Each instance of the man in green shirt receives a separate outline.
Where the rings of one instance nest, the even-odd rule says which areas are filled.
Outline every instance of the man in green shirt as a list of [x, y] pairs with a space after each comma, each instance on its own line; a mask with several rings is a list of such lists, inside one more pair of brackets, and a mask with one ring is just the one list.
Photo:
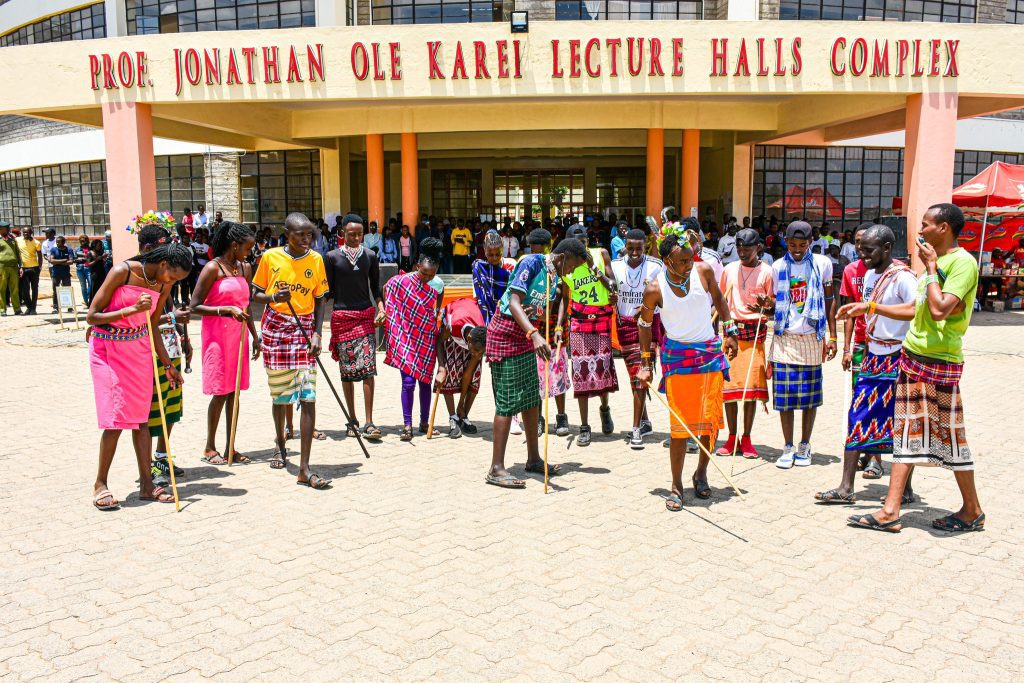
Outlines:
[[6, 318], [8, 297], [14, 309], [15, 315], [21, 315], [21, 307], [19, 285], [19, 278], [21, 274], [21, 266], [20, 251], [15, 238], [11, 234], [9, 221], [0, 221], [0, 315]]
[[900, 509], [906, 483], [915, 465], [939, 466], [953, 470], [963, 501], [960, 511], [931, 522], [934, 528], [949, 532], [982, 531], [986, 520], [975, 489], [973, 456], [966, 439], [959, 383], [963, 368], [962, 339], [968, 328], [978, 285], [978, 268], [974, 259], [958, 245], [957, 238], [964, 224], [964, 215], [958, 207], [944, 203], [931, 206], [922, 218], [918, 252], [926, 270], [919, 280], [916, 303], [876, 305], [872, 313], [899, 320], [910, 320], [911, 324], [903, 344], [895, 401], [893, 459], [889, 489], [882, 509], [872, 514], [851, 516], [848, 522], [853, 526], [897, 533], [902, 529]]

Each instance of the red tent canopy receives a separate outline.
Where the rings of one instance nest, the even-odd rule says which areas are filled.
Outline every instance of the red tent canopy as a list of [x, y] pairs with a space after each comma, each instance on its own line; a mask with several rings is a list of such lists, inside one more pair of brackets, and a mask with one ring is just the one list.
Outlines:
[[963, 208], [972, 208], [983, 209], [987, 207], [989, 211], [1024, 211], [1024, 165], [1014, 165], [996, 161], [975, 177], [953, 190], [952, 202]]
[[787, 189], [783, 198], [768, 205], [768, 209], [784, 209], [786, 214], [822, 214], [828, 217], [843, 217], [843, 206], [835, 197], [820, 187], [812, 188], [807, 188], [797, 185], [793, 185]]

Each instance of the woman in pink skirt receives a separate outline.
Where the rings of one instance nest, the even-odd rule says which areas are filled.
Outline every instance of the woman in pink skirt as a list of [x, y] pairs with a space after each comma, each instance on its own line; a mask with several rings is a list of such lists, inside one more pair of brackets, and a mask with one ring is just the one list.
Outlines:
[[[216, 449], [215, 436], [222, 412], [227, 405], [226, 447], [231, 435], [237, 372], [241, 363], [239, 391], [249, 388], [249, 356], [239, 351], [248, 347], [247, 341], [251, 337], [252, 359], [259, 358], [261, 345], [250, 310], [250, 285], [253, 274], [252, 265], [247, 262], [255, 244], [255, 233], [246, 225], [223, 221], [216, 230], [212, 239], [213, 259], [202, 269], [190, 303], [191, 310], [202, 316], [202, 351], [203, 393], [212, 397], [208, 410], [206, 447], [202, 460], [213, 465], [225, 465], [230, 461]], [[232, 461], [249, 464], [250, 458], [235, 451]]]
[[[99, 426], [103, 431], [100, 442], [99, 467], [94, 487], [93, 506], [103, 511], [119, 509], [120, 503], [109, 491], [107, 480], [121, 431], [131, 430], [139, 471], [141, 501], [173, 502], [173, 497], [153, 484], [151, 473], [151, 440], [147, 425], [151, 404], [151, 391], [154, 383], [153, 366], [146, 315], [150, 316], [153, 328], [159, 326], [159, 312], [163, 310], [173, 284], [189, 275], [193, 255], [191, 249], [175, 244], [164, 244], [151, 251], [114, 266], [92, 299], [87, 317], [90, 364]], [[165, 349], [160, 334], [152, 340], [171, 387], [178, 387], [183, 380]]]

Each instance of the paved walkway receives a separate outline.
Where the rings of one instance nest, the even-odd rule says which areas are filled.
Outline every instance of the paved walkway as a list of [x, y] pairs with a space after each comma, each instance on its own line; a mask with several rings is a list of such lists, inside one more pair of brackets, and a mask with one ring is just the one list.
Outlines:
[[[767, 460], [735, 463], [736, 478], [748, 495], [742, 502], [712, 473], [713, 498], [670, 515], [662, 503], [668, 481], [667, 452], [658, 444], [668, 421], [663, 407], [652, 408], [659, 433], [642, 453], [627, 449], [622, 434], [598, 438], [586, 450], [553, 438], [550, 455], [570, 470], [546, 497], [535, 478], [525, 491], [501, 491], [482, 483], [490, 450], [490, 426], [473, 439], [397, 442], [399, 375], [385, 368], [379, 380], [377, 421], [388, 434], [367, 462], [340, 430], [341, 416], [323, 382], [318, 421], [331, 440], [313, 445], [316, 470], [335, 479], [332, 491], [316, 492], [294, 485], [294, 475], [268, 469], [272, 440], [269, 400], [259, 366], [243, 403], [239, 444], [257, 463], [221, 469], [199, 463], [206, 426], [199, 368], [187, 377], [185, 420], [173, 434], [174, 451], [188, 474], [179, 482], [185, 508], [138, 503], [130, 442], [123, 439], [109, 483], [126, 508], [104, 515], [90, 507], [98, 437], [82, 332], [58, 332], [42, 317], [0, 321], [0, 412], [4, 418], [0, 514], [0, 680], [219, 680], [466, 679], [793, 680], [1020, 680], [1024, 673], [1024, 524], [1021, 513], [1020, 379], [1024, 374], [1024, 316], [979, 313], [969, 336], [964, 387], [969, 436], [979, 461], [978, 484], [988, 516], [987, 533], [953, 537], [931, 531], [928, 521], [959, 506], [954, 480], [948, 471], [920, 470], [914, 485], [924, 501], [906, 510], [907, 529], [896, 536], [847, 529], [848, 509], [814, 505], [812, 493], [838, 483], [843, 421], [838, 360], [826, 369], [827, 402], [816, 428], [814, 467], [783, 472], [772, 466], [781, 437], [777, 419], [759, 414], [755, 437]], [[487, 378], [473, 416], [485, 424], [493, 406]], [[627, 428], [629, 404], [623, 391], [612, 402], [617, 428]], [[886, 482], [857, 482], [867, 501], [883, 494]], [[520, 473], [526, 450], [515, 438], [509, 452]]]

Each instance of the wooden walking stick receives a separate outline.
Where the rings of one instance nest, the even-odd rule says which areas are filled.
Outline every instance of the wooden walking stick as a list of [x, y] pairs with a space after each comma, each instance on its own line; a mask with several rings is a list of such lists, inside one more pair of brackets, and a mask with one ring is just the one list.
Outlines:
[[233, 400], [229, 442], [228, 445], [228, 465], [232, 467], [237, 426], [237, 422], [239, 410], [240, 388], [243, 358], [247, 363], [245, 343], [246, 335], [246, 322], [241, 323], [238, 357], [237, 361], [235, 391]]
[[[757, 347], [760, 327], [762, 322], [763, 312], [763, 308], [758, 308], [758, 318], [756, 326], [751, 358], [746, 374], [740, 403], [737, 409], [737, 431], [739, 431], [740, 411], [741, 406], [745, 413], [745, 402]], [[735, 459], [739, 443], [738, 439], [734, 444], [732, 455], [733, 458], [730, 469], [730, 474], [734, 473]]]
[[[432, 438], [436, 412], [441, 393], [440, 391], [441, 387], [438, 387], [434, 393], [428, 426], [427, 434], [426, 438], [429, 440]], [[438, 324], [441, 324], [441, 320], [443, 311], [438, 311], [437, 318]]]
[[[549, 356], [545, 362], [544, 385], [545, 396], [544, 403], [544, 493], [547, 494], [549, 477], [548, 465], [549, 421], [550, 387], [550, 375], [551, 357]], [[550, 339], [550, 276], [545, 262], [546, 289], [545, 287], [545, 340]]]
[[662, 403], [683, 427], [691, 438], [697, 443], [698, 447], [704, 454], [708, 456], [711, 462], [734, 490], [741, 499], [745, 499], [744, 495], [725, 472], [718, 464], [711, 453], [693, 433], [690, 429], [685, 421], [677, 414], [664, 397], [648, 383], [644, 382], [654, 395], [656, 395]]
[[156, 390], [163, 437], [167, 452], [167, 458], [169, 467], [171, 487], [175, 505], [176, 512], [180, 512], [180, 503], [176, 485], [173, 456], [171, 450], [161, 383], [161, 378], [158, 366], [158, 358], [154, 338], [154, 330], [150, 313], [148, 311], [146, 316], [154, 375], [154, 382]]

